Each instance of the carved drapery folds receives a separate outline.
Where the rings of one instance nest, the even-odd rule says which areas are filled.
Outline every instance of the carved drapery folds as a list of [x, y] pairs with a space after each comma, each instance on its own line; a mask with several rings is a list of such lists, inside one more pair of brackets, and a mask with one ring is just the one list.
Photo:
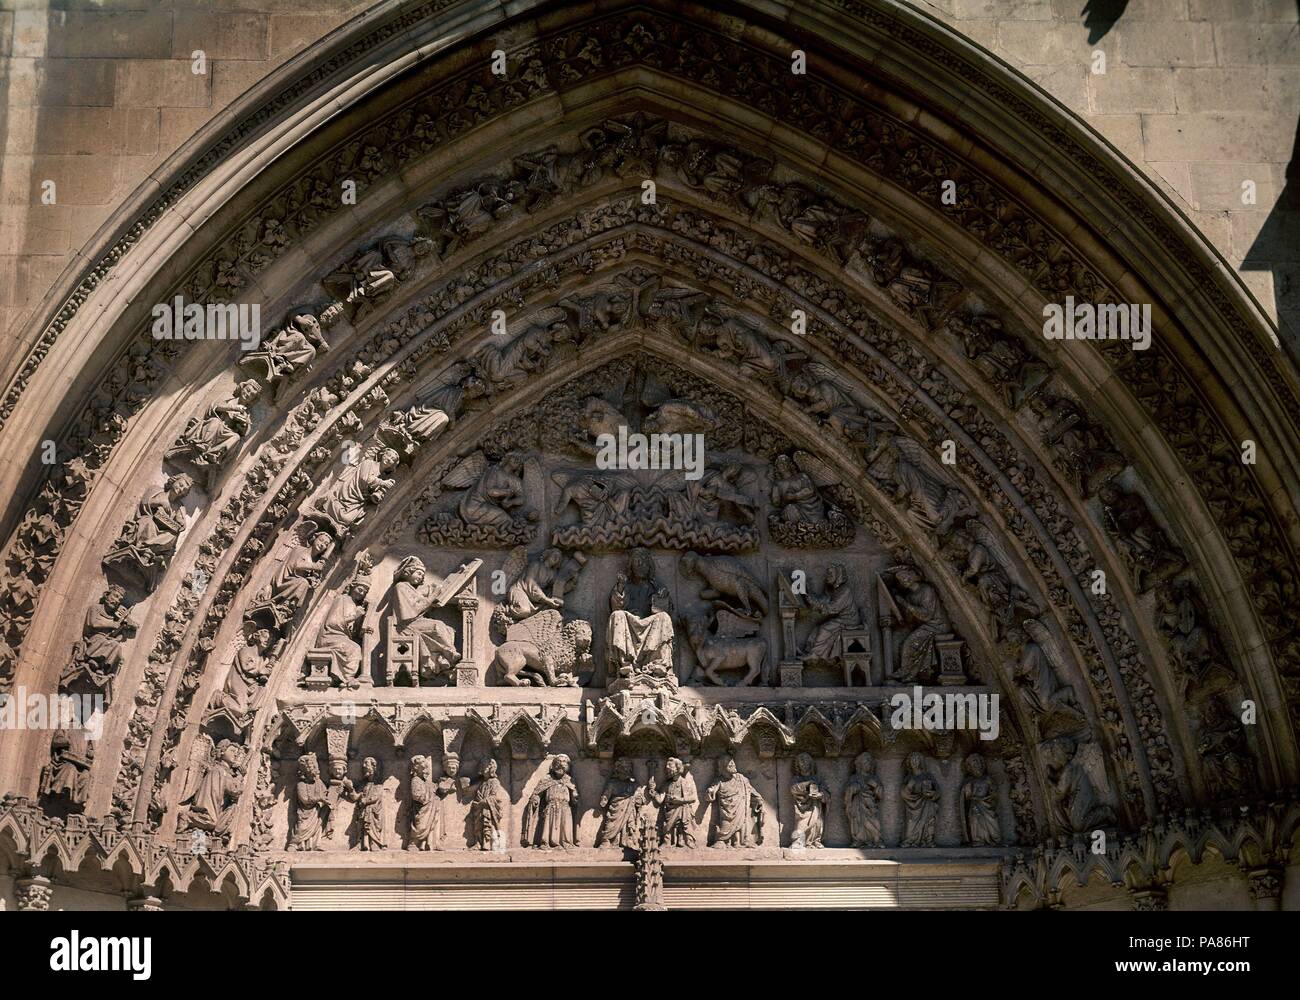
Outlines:
[[[59, 736], [40, 782], [43, 795], [84, 805], [90, 775], [104, 775], [121, 818], [293, 851], [646, 848], [646, 816], [666, 853], [709, 841], [722, 847], [987, 848], [1140, 823], [1191, 798], [1226, 802], [1257, 791], [1260, 744], [1235, 711], [1246, 688], [1193, 546], [1174, 511], [1070, 377], [995, 290], [971, 295], [972, 275], [865, 202], [802, 172], [786, 153], [756, 152], [648, 111], [617, 111], [579, 134], [563, 134], [424, 195], [404, 226], [362, 234], [318, 276], [317, 304], [297, 306], [168, 432], [174, 475], [164, 467], [101, 553], [110, 584], [66, 643], [65, 688], [104, 690], [126, 669], [138, 680], [119, 748], [95, 761]], [[721, 74], [727, 45], [673, 17], [612, 10], [599, 30], [562, 27], [507, 80], [458, 78], [380, 120], [347, 153], [361, 190], [500, 112], [611, 66], [651, 66], [787, 117], [866, 168], [922, 198], [954, 170], [953, 155], [887, 115], [816, 84], [795, 95], [770, 86], [778, 76]], [[1294, 567], [1270, 515], [1183, 375], [1101, 350], [1152, 414], [1224, 530], [1279, 663], [1297, 663]], [[7, 546], [0, 679], [10, 678], [45, 581], [84, 498], [175, 355], [132, 346], [71, 432], [59, 466]], [[995, 183], [974, 174], [947, 216], [1043, 294], [1106, 297], [1106, 279]], [[311, 168], [185, 279], [195, 297], [233, 298], [333, 213], [332, 175]], [[895, 732], [885, 697], [914, 685], [1003, 695], [1003, 740]], [[285, 744], [274, 711], [296, 720], [363, 690], [379, 700], [343, 747]], [[698, 468], [609, 468], [598, 460], [605, 435], [702, 441]], [[409, 718], [438, 704], [435, 746]], [[1123, 577], [1101, 593], [1086, 586], [1098, 565]], [[644, 179], [661, 184], [654, 205], [637, 197]], [[365, 742], [386, 726], [403, 738]]]

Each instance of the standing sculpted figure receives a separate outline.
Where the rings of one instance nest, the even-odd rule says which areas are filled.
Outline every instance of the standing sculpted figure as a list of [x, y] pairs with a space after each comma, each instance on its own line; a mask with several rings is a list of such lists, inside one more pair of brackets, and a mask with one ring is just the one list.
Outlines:
[[410, 830], [407, 851], [429, 851], [439, 847], [439, 801], [432, 775], [430, 757], [423, 755], [416, 755], [410, 759]]
[[645, 796], [632, 773], [631, 762], [625, 758], [614, 761], [613, 772], [602, 792], [598, 805], [603, 812], [603, 820], [595, 841], [595, 847], [614, 846], [634, 849], [639, 845], [637, 821]]
[[504, 845], [504, 822], [508, 799], [503, 785], [498, 777], [498, 765], [495, 759], [488, 759], [483, 767], [471, 806], [471, 816], [477, 844], [482, 851], [495, 850], [499, 842]]
[[905, 829], [901, 847], [933, 847], [935, 843], [937, 818], [940, 794], [937, 782], [925, 769], [923, 756], [918, 752], [911, 752], [906, 759], [907, 776], [901, 790], [901, 797], [905, 812]]
[[667, 781], [662, 792], [656, 793], [652, 776], [648, 794], [661, 809], [660, 822], [664, 841], [670, 846], [691, 849], [696, 846], [694, 830], [698, 795], [695, 781], [680, 758], [672, 757], [666, 761]]
[[989, 776], [984, 758], [979, 754], [972, 754], [964, 761], [964, 768], [968, 776], [962, 787], [962, 807], [961, 816], [964, 842], [973, 846], [985, 846], [997, 844], [1000, 838], [1000, 827], [997, 814], [995, 789]]
[[734, 758], [727, 757], [722, 765], [722, 776], [710, 786], [706, 794], [709, 801], [714, 804], [714, 826], [711, 847], [745, 847], [751, 845], [751, 829], [757, 820], [756, 844], [762, 843], [762, 799], [747, 778], [738, 772]]
[[291, 851], [311, 851], [319, 849], [324, 829], [324, 817], [329, 812], [328, 791], [321, 777], [318, 760], [314, 752], [299, 756], [294, 797], [294, 826], [287, 848]]
[[853, 767], [854, 772], [844, 789], [844, 806], [850, 828], [851, 846], [875, 848], [883, 846], [879, 806], [883, 793], [883, 786], [875, 772], [875, 760], [871, 753], [863, 751], [855, 759]]
[[795, 811], [795, 821], [792, 833], [792, 845], [807, 848], [822, 848], [825, 825], [825, 815], [830, 797], [829, 789], [816, 774], [816, 766], [811, 754], [799, 753], [794, 762], [794, 781], [790, 789]]
[[576, 848], [577, 819], [580, 812], [579, 792], [570, 774], [571, 761], [567, 754], [557, 754], [552, 761], [548, 776], [541, 781], [531, 797], [525, 812], [521, 845], [548, 848]]
[[383, 798], [384, 790], [378, 779], [378, 763], [374, 757], [366, 757], [362, 765], [362, 784], [359, 789], [355, 788], [350, 779], [344, 779], [342, 790], [345, 797], [357, 804], [354, 819], [358, 834], [358, 849], [362, 851], [376, 851], [387, 849], [385, 830]]

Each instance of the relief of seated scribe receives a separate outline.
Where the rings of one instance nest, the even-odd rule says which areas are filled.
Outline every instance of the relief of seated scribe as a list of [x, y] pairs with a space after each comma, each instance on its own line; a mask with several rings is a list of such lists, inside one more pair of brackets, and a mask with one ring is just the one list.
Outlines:
[[810, 613], [816, 618], [816, 623], [807, 640], [802, 656], [806, 665], [813, 668], [833, 665], [842, 657], [841, 638], [845, 632], [862, 630], [864, 623], [850, 584], [846, 567], [838, 562], [827, 568], [824, 591], [820, 598], [809, 595], [808, 604]]
[[657, 582], [648, 550], [639, 548], [629, 553], [628, 572], [619, 574], [610, 597], [611, 610], [606, 633], [607, 655], [611, 673], [610, 686], [630, 684], [676, 689], [677, 684], [673, 658], [673, 641], [672, 604], [668, 591]]
[[457, 636], [452, 627], [428, 615], [430, 611], [442, 607], [464, 588], [481, 564], [481, 560], [473, 560], [443, 581], [434, 581], [426, 587], [427, 571], [420, 557], [408, 556], [399, 564], [389, 596], [390, 616], [388, 620], [387, 667], [389, 684], [393, 683], [401, 669], [406, 668], [412, 683], [453, 684], [454, 670], [463, 657], [457, 646]]

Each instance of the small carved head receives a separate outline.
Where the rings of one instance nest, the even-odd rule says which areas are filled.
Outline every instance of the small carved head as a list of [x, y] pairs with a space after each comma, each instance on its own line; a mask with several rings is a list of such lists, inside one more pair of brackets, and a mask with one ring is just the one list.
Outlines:
[[826, 587], [833, 590], [838, 589], [846, 584], [848, 579], [848, 574], [847, 569], [843, 563], [832, 563], [827, 569], [825, 580]]
[[921, 577], [919, 573], [915, 568], [908, 566], [902, 566], [895, 571], [895, 578], [899, 585], [909, 590], [913, 589], [921, 583]]
[[627, 758], [620, 758], [614, 761], [613, 768], [613, 777], [624, 781], [633, 779], [631, 763]]
[[298, 770], [300, 780], [311, 782], [316, 781], [319, 777], [319, 763], [315, 753], [305, 753], [298, 758]]
[[369, 781], [375, 779], [378, 773], [378, 763], [376, 759], [372, 757], [366, 757], [363, 762], [362, 767], [363, 778]]
[[443, 756], [443, 770], [446, 777], [454, 778], [459, 774], [460, 762], [458, 754], [451, 752], [446, 752]]
[[188, 474], [182, 473], [168, 479], [166, 483], [166, 491], [169, 497], [173, 500], [178, 500], [184, 498], [189, 492], [193, 485], [191, 477]]
[[395, 575], [396, 580], [406, 582], [416, 587], [422, 586], [426, 573], [423, 562], [419, 557], [411, 556], [401, 561]]
[[424, 755], [416, 755], [411, 758], [410, 765], [410, 773], [413, 778], [428, 779], [430, 775], [430, 759]]
[[924, 769], [924, 760], [922, 756], [919, 752], [913, 751], [908, 756], [906, 762], [907, 771], [911, 774], [918, 775], [922, 773]]
[[866, 776], [873, 774], [875, 770], [875, 761], [873, 755], [869, 752], [864, 751], [855, 758], [854, 765], [854, 772], [859, 775]]
[[267, 628], [259, 628], [249, 637], [249, 644], [261, 652], [265, 653], [270, 646], [272, 638], [271, 633]]
[[774, 472], [776, 477], [780, 479], [784, 479], [792, 477], [795, 473], [795, 466], [791, 457], [787, 455], [778, 455], [774, 462]]
[[326, 554], [329, 550], [333, 543], [333, 537], [327, 532], [321, 531], [316, 533], [312, 536], [311, 543], [311, 548], [314, 556], [318, 559]]
[[965, 759], [964, 766], [966, 771], [971, 777], [976, 778], [982, 777], [986, 772], [986, 763], [981, 754], [972, 754]]
[[728, 757], [723, 761], [722, 770], [725, 776], [729, 778], [737, 774], [738, 769], [734, 758]]
[[124, 588], [118, 584], [111, 584], [106, 590], [103, 599], [104, 606], [110, 608], [115, 608], [121, 604], [125, 596]]
[[816, 767], [812, 757], [808, 752], [802, 752], [797, 755], [794, 764], [794, 769], [796, 776], [803, 777], [810, 777], [816, 775]]
[[397, 451], [391, 448], [384, 448], [379, 455], [379, 462], [381, 470], [386, 472], [396, 468], [400, 461], [400, 457]]
[[635, 580], [648, 580], [654, 577], [654, 568], [648, 548], [633, 548], [629, 556], [629, 576]]
[[555, 756], [550, 767], [550, 773], [553, 778], [560, 778], [564, 776], [569, 772], [571, 764], [570, 756], [562, 753]]
[[480, 775], [481, 779], [487, 779], [496, 777], [498, 772], [498, 765], [495, 759], [489, 758], [482, 767]]
[[253, 379], [249, 379], [239, 383], [236, 388], [236, 398], [243, 404], [247, 406], [254, 402], [260, 397], [262, 389], [260, 383]]

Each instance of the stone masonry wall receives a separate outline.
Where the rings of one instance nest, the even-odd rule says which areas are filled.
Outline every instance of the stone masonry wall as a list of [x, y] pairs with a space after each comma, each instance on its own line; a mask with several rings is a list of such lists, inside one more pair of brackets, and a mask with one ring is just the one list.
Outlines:
[[[1266, 310], [1278, 315], [1286, 336], [1300, 353], [1300, 183], [1294, 178], [1297, 122], [1300, 112], [1299, 0], [918, 0], [914, 5], [949, 24], [1029, 76], [1088, 122], [1164, 189], [1245, 279]], [[368, 6], [364, 0], [0, 0], [0, 372], [7, 378], [17, 360], [19, 337], [55, 281], [114, 210], [212, 117], [275, 67]], [[193, 51], [204, 51], [207, 73], [192, 72]], [[1255, 204], [1243, 204], [1244, 181], [1254, 181]], [[43, 204], [44, 181], [54, 181], [54, 204]], [[1105, 53], [1105, 74], [1092, 71], [1097, 50]], [[1123, 11], [1112, 25], [1101, 17]]]

